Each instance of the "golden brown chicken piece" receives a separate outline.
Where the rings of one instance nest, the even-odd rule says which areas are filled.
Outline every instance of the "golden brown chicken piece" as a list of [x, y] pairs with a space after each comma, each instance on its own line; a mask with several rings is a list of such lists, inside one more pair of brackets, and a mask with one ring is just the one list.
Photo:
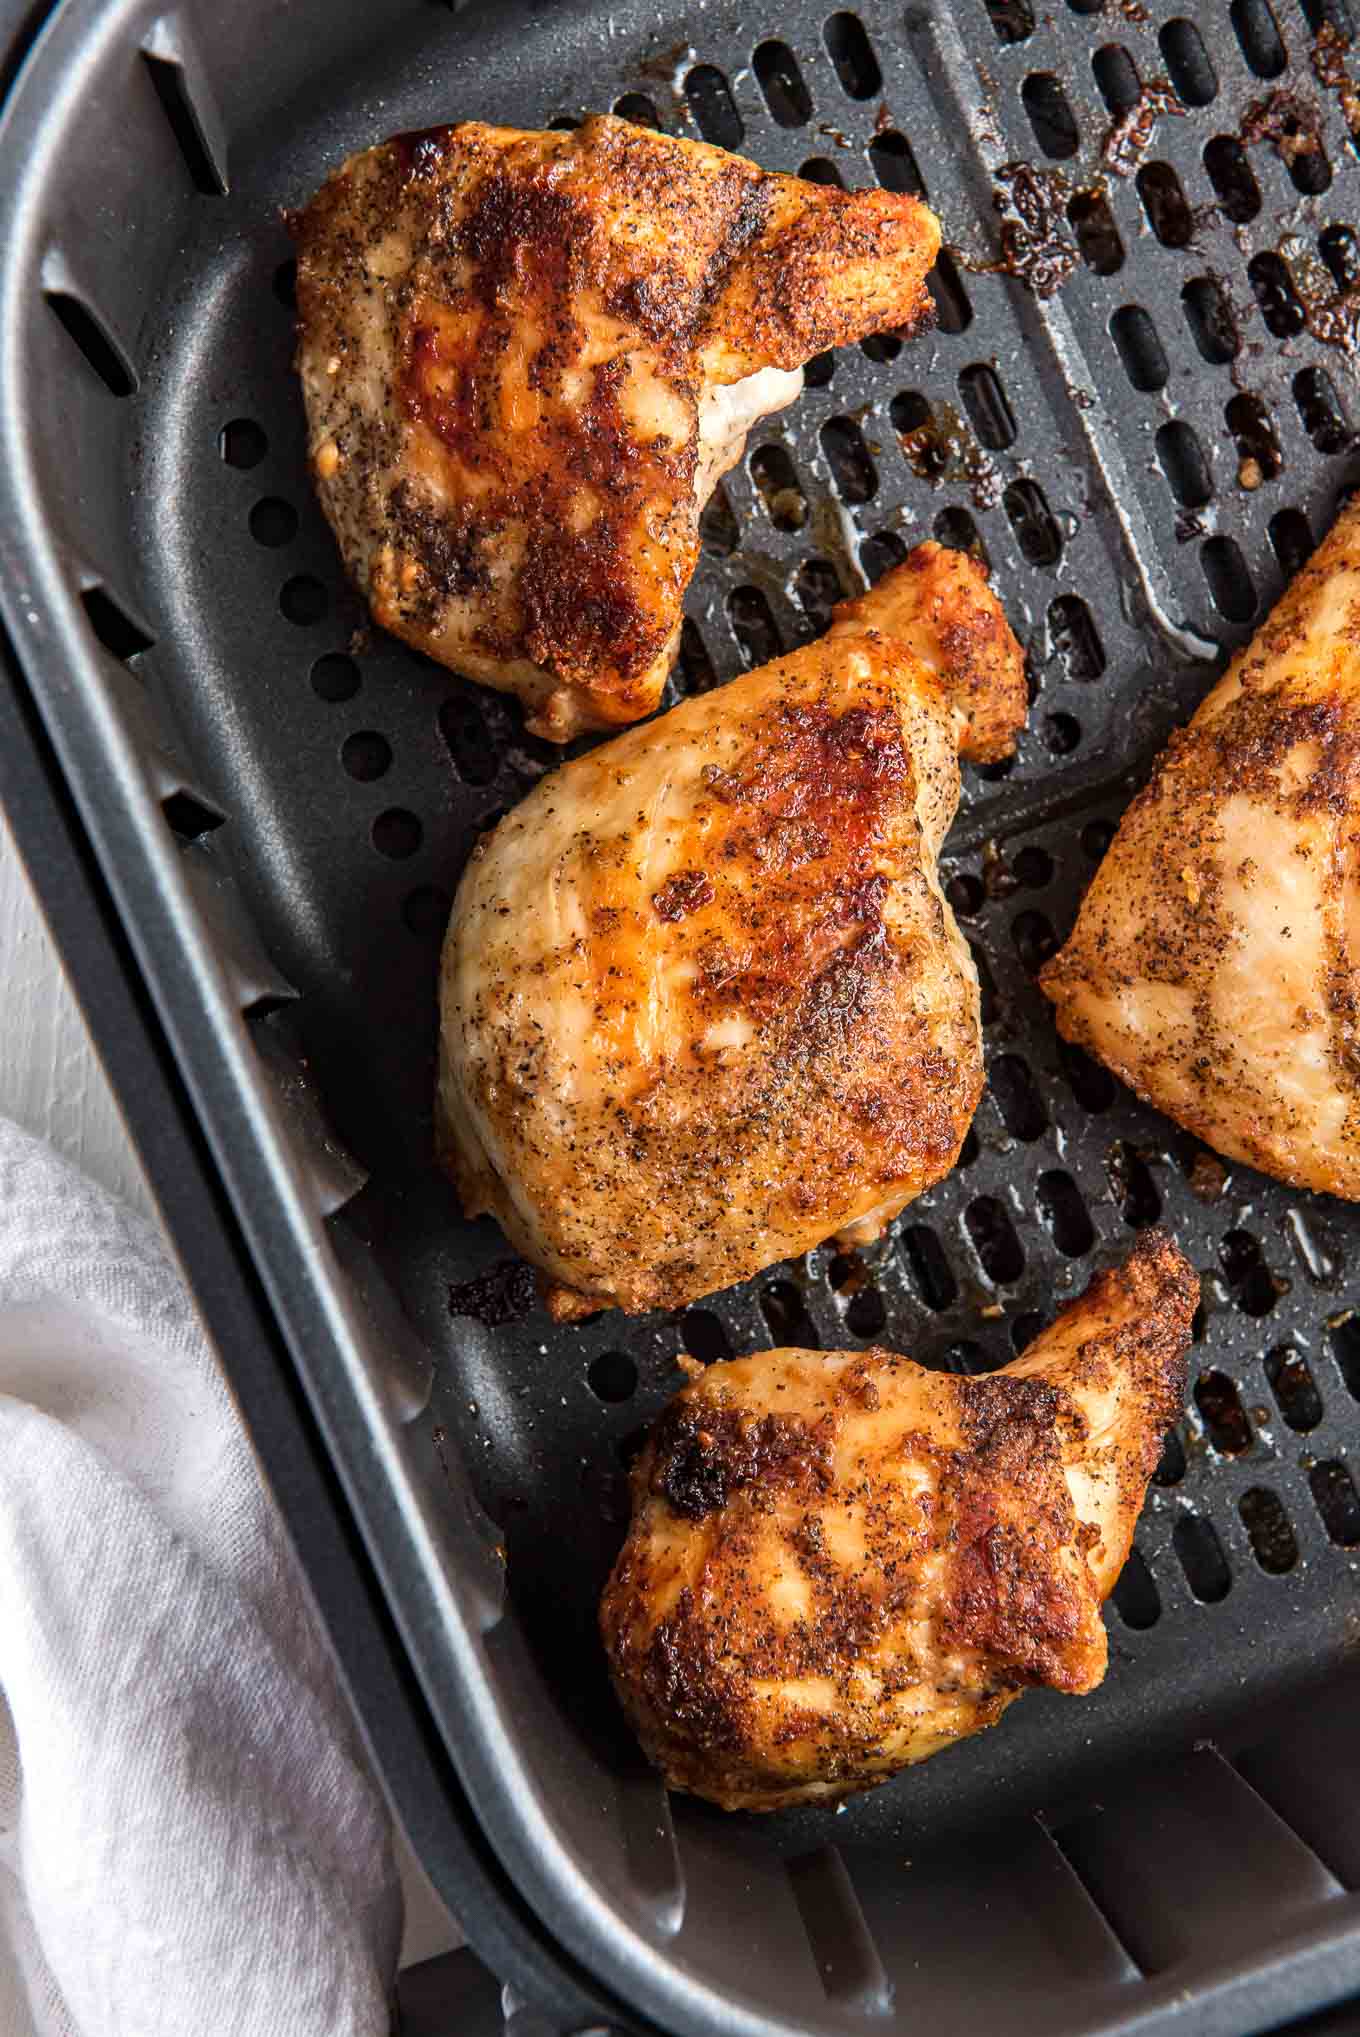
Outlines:
[[347, 566], [381, 624], [440, 662], [522, 697], [534, 731], [553, 739], [633, 721], [655, 709], [677, 648], [683, 596], [698, 558], [698, 513], [720, 474], [739, 458], [751, 423], [797, 396], [804, 360], [884, 327], [918, 327], [931, 309], [925, 279], [939, 245], [938, 221], [917, 199], [882, 191], [849, 193], [762, 171], [740, 157], [599, 115], [574, 132], [529, 133], [469, 123], [396, 138], [348, 160], [296, 220], [300, 357], [314, 477]]
[[1356, 990], [1360, 942], [1360, 507], [1352, 505], [1161, 759], [1147, 788], [1131, 805], [1081, 907], [1074, 932], [1041, 976], [1064, 1035], [1091, 1050], [1136, 1091], [1221, 1152], [1298, 1185], [1360, 1199], [1360, 1068]]
[[1038, 1684], [1081, 1695], [1103, 1680], [1108, 1647], [1099, 1609], [1124, 1564], [1163, 1433], [1180, 1412], [1197, 1278], [1165, 1234], [1145, 1233], [1123, 1267], [1100, 1274], [1015, 1363], [975, 1378], [930, 1371], [883, 1349], [849, 1352], [770, 1351], [706, 1368], [665, 1410], [632, 1472], [633, 1514], [628, 1536], [602, 1600], [601, 1627], [618, 1693], [645, 1750], [669, 1783], [731, 1809], [764, 1810], [844, 1798], [994, 1722], [1024, 1688]]
[[[935, 858], [960, 792], [956, 748], [972, 714], [993, 746], [1016, 730], [1026, 707], [1021, 655], [980, 570], [925, 545], [821, 641], [682, 705], [553, 772], [479, 845], [459, 887], [442, 958], [438, 1137], [468, 1214], [493, 1213], [517, 1248], [546, 1272], [555, 1313], [680, 1306], [838, 1233], [864, 1242], [953, 1164], [983, 1087], [977, 984], [971, 957], [938, 886]], [[876, 615], [910, 619], [922, 651], [939, 585], [955, 609], [968, 586], [976, 619], [963, 635], [991, 656], [997, 707], [981, 705], [975, 667], [932, 671], [901, 641], [872, 627]]]

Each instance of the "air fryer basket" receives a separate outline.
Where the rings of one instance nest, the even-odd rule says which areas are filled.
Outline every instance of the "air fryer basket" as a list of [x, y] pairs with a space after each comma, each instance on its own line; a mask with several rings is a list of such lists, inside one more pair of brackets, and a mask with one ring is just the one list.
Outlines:
[[[1360, 167], [1344, 110], [1345, 0], [1237, 1], [1174, 17], [1165, 0], [961, 0], [909, 7], [611, 5], [179, 5], [63, 0], [15, 88], [0, 137], [3, 611], [33, 695], [433, 1714], [492, 1849], [570, 1960], [664, 2028], [767, 2036], [879, 2028], [1058, 2033], [1164, 2029], [1190, 2004], [1196, 2031], [1259, 2029], [1360, 1984], [1360, 1738], [1347, 1662], [1360, 1640], [1360, 1318], [1347, 1306], [1360, 1214], [1223, 1166], [1054, 1037], [1033, 973], [1063, 934], [1132, 786], [1360, 476], [1353, 346], [1360, 319]], [[512, 706], [366, 631], [308, 487], [292, 356], [291, 269], [283, 218], [347, 152], [396, 129], [467, 116], [538, 126], [605, 106], [823, 180], [927, 190], [953, 248], [936, 273], [939, 331], [904, 347], [889, 336], [814, 363], [802, 401], [758, 434], [710, 511], [676, 691], [707, 686], [819, 629], [831, 603], [927, 534], [981, 548], [1029, 654], [1036, 696], [1015, 764], [970, 774], [948, 857], [952, 899], [980, 957], [990, 1083], [959, 1169], [859, 1258], [823, 1251], [674, 1317], [550, 1326], [492, 1225], [467, 1226], [429, 1163], [435, 960], [453, 886], [471, 841], [554, 761]], [[1085, 1702], [1031, 1694], [997, 1732], [830, 1815], [730, 1818], [664, 1794], [633, 1752], [606, 1688], [592, 1611], [624, 1519], [626, 1463], [641, 1426], [679, 1382], [675, 1354], [882, 1340], [961, 1370], [1001, 1363], [1144, 1224], [1161, 1219], [1204, 1273], [1193, 1405], [1168, 1446], [1113, 1608], [1108, 1683]]]

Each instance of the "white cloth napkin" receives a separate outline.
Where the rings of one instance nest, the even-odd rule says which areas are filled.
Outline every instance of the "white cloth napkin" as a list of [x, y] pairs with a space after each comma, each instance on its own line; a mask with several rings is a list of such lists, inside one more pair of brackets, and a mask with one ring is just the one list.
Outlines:
[[389, 1822], [276, 1515], [182, 1284], [153, 1228], [12, 1125], [0, 1120], [0, 2034], [9, 2037], [376, 2037], [386, 2029], [401, 1917]]

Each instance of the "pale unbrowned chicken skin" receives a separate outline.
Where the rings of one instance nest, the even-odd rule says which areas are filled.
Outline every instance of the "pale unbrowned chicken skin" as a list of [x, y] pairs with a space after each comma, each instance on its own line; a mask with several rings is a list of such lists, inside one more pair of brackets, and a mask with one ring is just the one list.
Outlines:
[[1027, 706], [1021, 653], [978, 565], [927, 543], [862, 599], [847, 604], [826, 639], [684, 704], [560, 767], [482, 841], [459, 884], [441, 967], [440, 1147], [468, 1214], [494, 1213], [512, 1242], [547, 1275], [549, 1305], [560, 1315], [680, 1306], [836, 1234], [864, 1242], [953, 1164], [983, 1086], [976, 973], [936, 878], [936, 854], [959, 797], [958, 745], [991, 756], [1012, 743]]
[[1128, 810], [1084, 901], [1072, 936], [1040, 977], [1064, 1035], [1092, 1051], [1136, 1091], [1221, 1152], [1299, 1186], [1360, 1199], [1360, 1031], [1357, 1002], [1360, 928], [1360, 506], [1352, 505], [1162, 757], [1149, 785]]
[[671, 1786], [746, 1811], [837, 1801], [992, 1724], [1027, 1686], [1084, 1694], [1103, 1680], [1108, 1647], [1099, 1609], [1124, 1564], [1164, 1431], [1180, 1414], [1197, 1277], [1164, 1234], [1146, 1232], [1123, 1267], [1100, 1274], [1018, 1360], [993, 1374], [969, 1377], [929, 1371], [884, 1349], [834, 1353], [781, 1349], [707, 1367], [666, 1409], [632, 1471], [633, 1517], [601, 1605], [601, 1628], [620, 1700], [646, 1751]]
[[636, 720], [656, 708], [678, 644], [683, 596], [698, 558], [698, 513], [720, 474], [739, 458], [751, 423], [797, 396], [803, 363], [814, 354], [887, 327], [916, 328], [931, 311], [925, 280], [939, 245], [938, 221], [916, 198], [881, 191], [849, 193], [762, 170], [726, 152], [598, 115], [573, 132], [532, 133], [468, 123], [395, 138], [348, 160], [297, 219], [299, 354], [314, 478], [347, 566], [381, 624], [442, 663], [523, 698], [532, 730], [555, 740]]

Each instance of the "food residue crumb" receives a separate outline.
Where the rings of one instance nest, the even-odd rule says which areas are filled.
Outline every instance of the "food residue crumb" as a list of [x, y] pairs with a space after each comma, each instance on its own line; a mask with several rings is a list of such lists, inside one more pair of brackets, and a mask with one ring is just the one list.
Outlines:
[[1159, 76], [1142, 85], [1138, 99], [1116, 118], [1105, 136], [1101, 150], [1102, 161], [1114, 175], [1127, 178], [1137, 171], [1154, 133], [1157, 121], [1161, 116], [1184, 116], [1186, 109], [1169, 80]]

